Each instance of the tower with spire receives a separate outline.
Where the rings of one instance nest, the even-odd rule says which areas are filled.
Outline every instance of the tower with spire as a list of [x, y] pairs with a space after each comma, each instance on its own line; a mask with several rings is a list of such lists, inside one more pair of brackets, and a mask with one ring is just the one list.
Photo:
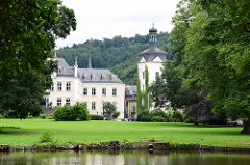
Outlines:
[[141, 91], [145, 91], [146, 89], [146, 72], [145, 74], [146, 66], [148, 69], [148, 85], [152, 84], [156, 79], [156, 77], [161, 75], [163, 67], [162, 63], [167, 60], [166, 59], [167, 52], [160, 50], [157, 47], [157, 30], [154, 26], [154, 23], [152, 27], [152, 28], [149, 29], [149, 48], [146, 50], [138, 54], [140, 55], [139, 59], [137, 63], [137, 67], [139, 72], [139, 76], [141, 84]]

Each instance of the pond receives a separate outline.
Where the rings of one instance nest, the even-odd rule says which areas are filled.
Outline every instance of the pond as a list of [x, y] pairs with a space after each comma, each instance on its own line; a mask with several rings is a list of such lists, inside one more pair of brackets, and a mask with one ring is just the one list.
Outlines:
[[68, 150], [66, 151], [48, 151], [20, 152], [0, 153], [0, 165], [22, 165], [26, 164], [31, 165], [73, 165], [77, 164], [90, 165], [149, 165], [191, 165], [234, 165], [238, 164], [243, 165], [249, 165], [250, 159], [250, 154], [231, 153], [227, 153], [192, 151], [163, 151], [159, 150], [152, 153], [150, 153], [146, 150], [98, 150], [76, 151]]

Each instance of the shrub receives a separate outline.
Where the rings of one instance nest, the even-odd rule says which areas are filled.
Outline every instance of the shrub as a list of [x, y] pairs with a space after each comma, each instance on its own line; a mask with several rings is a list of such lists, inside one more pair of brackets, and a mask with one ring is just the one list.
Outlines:
[[89, 120], [90, 118], [88, 110], [87, 112], [86, 104], [81, 103], [77, 102], [74, 106], [70, 107], [66, 105], [67, 106], [62, 107], [60, 106], [56, 108], [53, 114], [53, 118], [56, 120], [77, 120], [75, 119], [84, 120]]
[[172, 117], [173, 121], [176, 122], [182, 122], [183, 120], [183, 116], [181, 112], [179, 111], [174, 111]]
[[148, 110], [143, 110], [138, 114], [137, 119], [137, 121], [150, 122], [151, 120], [151, 116]]
[[40, 138], [40, 142], [42, 143], [53, 142], [53, 140], [54, 136], [52, 132], [48, 131], [44, 131], [46, 132], [43, 132]]
[[157, 110], [159, 111], [151, 112], [151, 113], [152, 118], [150, 119], [154, 122], [165, 122], [169, 121], [169, 116], [164, 111], [160, 110]]
[[33, 119], [33, 116], [32, 115], [28, 115], [27, 118], [29, 119]]
[[115, 112], [113, 116], [114, 119], [118, 118], [118, 117], [120, 114], [120, 112]]
[[46, 119], [53, 119], [53, 114], [50, 114], [46, 116]]
[[105, 118], [103, 116], [99, 115], [90, 115], [90, 119], [93, 120], [103, 120]]
[[73, 116], [71, 117], [74, 119], [79, 118], [81, 120], [89, 120], [90, 118], [88, 110], [87, 112], [87, 108], [86, 104], [81, 103], [77, 102], [74, 106], [71, 107], [71, 112]]
[[39, 118], [44, 119], [46, 118], [46, 115], [44, 114], [40, 114]]
[[160, 116], [153, 116], [151, 119], [152, 122], [165, 122], [168, 120], [164, 117]]

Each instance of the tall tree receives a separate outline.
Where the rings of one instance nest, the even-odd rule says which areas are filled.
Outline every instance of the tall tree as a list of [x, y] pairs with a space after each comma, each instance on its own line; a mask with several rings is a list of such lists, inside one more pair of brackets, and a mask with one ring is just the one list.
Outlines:
[[207, 97], [212, 103], [212, 107], [216, 112], [224, 114], [228, 117], [241, 117], [245, 118], [244, 123], [244, 128], [242, 133], [246, 134], [250, 134], [250, 107], [249, 80], [250, 76], [249, 72], [250, 66], [249, 42], [250, 40], [250, 19], [248, 9], [250, 5], [250, 2], [246, 0], [218, 0], [214, 1], [201, 0], [197, 1], [191, 1], [191, 7], [190, 9], [195, 19], [191, 22], [190, 27], [186, 34], [187, 41], [185, 48], [185, 70], [187, 74], [184, 78], [184, 86], [194, 86], [201, 89], [203, 93], [208, 93]]
[[[30, 100], [32, 97], [27, 96], [26, 101], [18, 98], [17, 94], [22, 96], [23, 93], [17, 91], [24, 91], [28, 92], [29, 86], [25, 85], [25, 81], [29, 80], [20, 79], [20, 74], [24, 77], [32, 77], [29, 83], [31, 88], [35, 84], [41, 83], [37, 77], [44, 75], [44, 70], [42, 69], [47, 67], [46, 60], [52, 56], [53, 49], [55, 48], [55, 38], [61, 37], [64, 38], [71, 33], [69, 32], [76, 29], [76, 22], [74, 12], [73, 10], [61, 5], [61, 0], [46, 0], [42, 1], [38, 0], [17, 0], [13, 1], [7, 0], [1, 0], [0, 5], [0, 57], [0, 109], [9, 110], [7, 109], [19, 110], [21, 109], [16, 107], [17, 104], [24, 105], [28, 102], [33, 104], [35, 101]], [[40, 93], [33, 97], [37, 102], [42, 98]], [[11, 82], [15, 82], [14, 90], [7, 85]], [[10, 102], [14, 104], [12, 104], [5, 102], [10, 99], [16, 99]], [[22, 112], [22, 118], [29, 113], [26, 112]], [[35, 95], [34, 90], [29, 90], [34, 92], [34, 93], [30, 95]], [[22, 88], [26, 88], [27, 89], [19, 90]], [[42, 80], [48, 79], [46, 77]]]

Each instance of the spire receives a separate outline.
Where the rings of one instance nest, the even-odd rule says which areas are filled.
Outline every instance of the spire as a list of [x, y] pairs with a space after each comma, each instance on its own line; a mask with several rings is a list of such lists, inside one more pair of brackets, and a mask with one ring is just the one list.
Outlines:
[[154, 50], [155, 49], [157, 48], [157, 30], [154, 26], [154, 22], [153, 25], [151, 29], [149, 29], [149, 48]]
[[89, 68], [92, 68], [92, 64], [91, 55], [89, 58]]

